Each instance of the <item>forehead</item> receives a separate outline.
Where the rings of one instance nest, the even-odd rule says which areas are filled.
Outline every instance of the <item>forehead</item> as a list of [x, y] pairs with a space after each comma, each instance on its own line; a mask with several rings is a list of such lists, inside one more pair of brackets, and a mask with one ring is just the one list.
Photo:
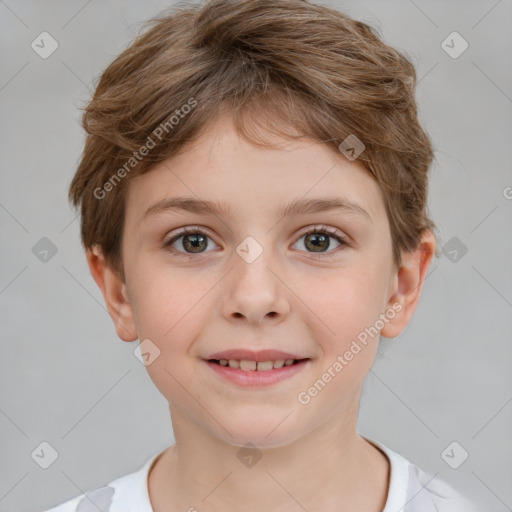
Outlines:
[[147, 211], [169, 198], [186, 197], [217, 204], [219, 212], [230, 216], [275, 211], [278, 204], [281, 211], [291, 214], [298, 213], [297, 205], [305, 206], [307, 199], [320, 198], [331, 199], [339, 198], [368, 212], [371, 217], [378, 217], [384, 213], [383, 197], [377, 184], [366, 169], [357, 160], [352, 162], [326, 145], [318, 142], [305, 139], [290, 141], [269, 133], [264, 137], [278, 146], [273, 148], [255, 146], [238, 134], [229, 118], [220, 118], [178, 154], [159, 164], [145, 174], [132, 179], [127, 192], [127, 216], [136, 222], [142, 221]]

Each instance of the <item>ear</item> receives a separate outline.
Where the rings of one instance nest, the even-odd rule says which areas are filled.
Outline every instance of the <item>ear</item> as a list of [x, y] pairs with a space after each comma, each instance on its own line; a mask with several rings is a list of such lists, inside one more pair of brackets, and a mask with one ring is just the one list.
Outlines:
[[389, 321], [385, 325], [381, 331], [381, 335], [387, 338], [393, 338], [399, 335], [403, 331], [410, 321], [419, 301], [420, 296], [424, 280], [436, 249], [436, 242], [434, 234], [429, 230], [425, 230], [422, 235], [418, 247], [415, 251], [402, 253], [402, 262], [400, 267], [396, 272], [392, 280], [390, 288], [390, 295], [386, 311], [394, 310], [395, 314], [392, 318], [388, 315]]
[[132, 308], [128, 298], [126, 286], [121, 277], [117, 272], [107, 265], [101, 250], [99, 246], [95, 246], [86, 252], [86, 257], [91, 273], [95, 281], [101, 290], [109, 313], [114, 322], [117, 334], [124, 341], [133, 341], [138, 339]]

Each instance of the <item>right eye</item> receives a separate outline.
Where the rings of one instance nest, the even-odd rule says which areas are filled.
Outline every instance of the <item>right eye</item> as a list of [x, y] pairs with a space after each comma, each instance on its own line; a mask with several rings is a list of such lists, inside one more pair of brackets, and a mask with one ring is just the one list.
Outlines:
[[[211, 240], [209, 236], [203, 231], [198, 228], [188, 229], [184, 228], [164, 243], [164, 247], [169, 249], [170, 252], [179, 255], [189, 256], [195, 254], [203, 254], [208, 246], [208, 240]], [[178, 247], [182, 246], [183, 251], [171, 246], [177, 242]]]

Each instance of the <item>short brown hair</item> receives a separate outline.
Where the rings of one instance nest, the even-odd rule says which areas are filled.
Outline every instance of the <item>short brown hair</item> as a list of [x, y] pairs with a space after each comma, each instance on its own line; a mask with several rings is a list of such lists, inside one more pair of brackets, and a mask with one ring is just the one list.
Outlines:
[[245, 139], [257, 145], [271, 147], [257, 133], [258, 119], [270, 132], [292, 139], [302, 136], [327, 144], [335, 150], [351, 134], [365, 145], [358, 158], [375, 179], [383, 193], [391, 231], [394, 263], [401, 264], [401, 251], [416, 250], [423, 230], [437, 228], [427, 215], [428, 171], [434, 156], [431, 141], [419, 123], [415, 98], [416, 74], [414, 66], [406, 56], [383, 42], [374, 28], [343, 13], [305, 0], [213, 0], [197, 4], [180, 4], [145, 23], [147, 28], [103, 72], [92, 99], [84, 109], [82, 124], [88, 135], [79, 165], [69, 189], [69, 198], [76, 209], [81, 204], [81, 240], [86, 249], [99, 245], [109, 265], [124, 278], [121, 244], [124, 224], [126, 187], [130, 179], [149, 171], [158, 163], [174, 155], [222, 113], [232, 114], [236, 129]]

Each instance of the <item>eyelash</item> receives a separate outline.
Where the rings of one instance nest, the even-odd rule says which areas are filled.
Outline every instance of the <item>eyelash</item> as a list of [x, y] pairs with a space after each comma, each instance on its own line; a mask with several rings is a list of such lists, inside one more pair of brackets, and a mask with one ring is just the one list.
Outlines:
[[[346, 237], [341, 235], [333, 228], [322, 225], [316, 225], [300, 235], [299, 240], [304, 237], [311, 234], [325, 234], [335, 239], [341, 245], [337, 248], [326, 253], [308, 253], [312, 257], [318, 259], [327, 259], [333, 257], [333, 254], [344, 247], [349, 247], [351, 246]], [[211, 239], [205, 231], [197, 227], [194, 227], [190, 229], [184, 228], [170, 239], [164, 242], [163, 247], [166, 248], [175, 255], [182, 256], [189, 259], [205, 253], [197, 253], [197, 255], [190, 253], [185, 253], [177, 250], [171, 247], [174, 242], [187, 235], [199, 234], [204, 235]]]

